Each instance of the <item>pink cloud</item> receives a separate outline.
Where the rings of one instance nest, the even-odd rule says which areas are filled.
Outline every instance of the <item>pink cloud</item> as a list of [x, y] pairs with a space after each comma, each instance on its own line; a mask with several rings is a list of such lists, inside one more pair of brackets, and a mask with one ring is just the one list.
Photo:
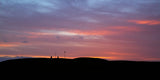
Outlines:
[[113, 26], [109, 28], [112, 29], [116, 29], [114, 30], [125, 31], [123, 32], [128, 31], [135, 31], [136, 32], [143, 31], [141, 28], [133, 26]]
[[12, 44], [0, 44], [0, 47], [7, 47], [5, 48], [10, 47], [16, 47], [20, 45]]
[[130, 20], [127, 22], [137, 23], [135, 24], [140, 24], [153, 25], [159, 25], [160, 23], [160, 21], [154, 20]]

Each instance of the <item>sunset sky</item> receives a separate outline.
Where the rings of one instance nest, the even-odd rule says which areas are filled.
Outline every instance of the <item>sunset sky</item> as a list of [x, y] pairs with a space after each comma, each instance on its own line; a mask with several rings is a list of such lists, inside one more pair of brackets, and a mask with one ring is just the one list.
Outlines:
[[11, 57], [47, 57], [56, 55], [62, 57], [65, 50], [67, 58], [84, 57], [93, 57], [106, 59], [113, 60], [129, 60], [156, 61], [160, 61], [160, 0], [0, 0], [0, 58]]

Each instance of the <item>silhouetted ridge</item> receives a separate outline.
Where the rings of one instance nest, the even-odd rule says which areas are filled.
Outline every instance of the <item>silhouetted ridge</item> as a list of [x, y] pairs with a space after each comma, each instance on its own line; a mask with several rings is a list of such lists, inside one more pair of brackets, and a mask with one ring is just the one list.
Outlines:
[[85, 57], [81, 58], [70, 59], [60, 58], [31, 58], [17, 59], [7, 60], [0, 63], [2, 64], [106, 64], [107, 62], [107, 60], [96, 58], [83, 58]]
[[22, 59], [17, 59], [7, 60], [0, 63], [2, 64], [46, 64], [50, 63], [50, 59], [46, 58], [24, 58]]
[[75, 58], [75, 61], [79, 64], [107, 64], [108, 62], [108, 61], [103, 59], [97, 58], [89, 58], [85, 57], [81, 57], [79, 58]]
[[29, 64], [27, 65], [34, 64], [54, 64], [52, 65], [61, 64], [69, 64], [84, 65], [92, 65], [90, 64], [95, 65], [105, 65], [109, 66], [116, 65], [139, 65], [143, 64], [152, 65], [158, 64], [159, 66], [160, 62], [148, 62], [132, 61], [110, 61], [98, 58], [93, 58], [81, 57], [79, 58], [72, 59], [58, 58], [32, 58], [16, 59], [8, 60], [1, 62], [0, 63], [1, 64]]

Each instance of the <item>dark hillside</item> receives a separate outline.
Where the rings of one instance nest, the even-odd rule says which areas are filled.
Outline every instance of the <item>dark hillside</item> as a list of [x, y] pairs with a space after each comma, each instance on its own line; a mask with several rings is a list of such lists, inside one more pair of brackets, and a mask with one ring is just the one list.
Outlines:
[[79, 72], [111, 72], [113, 71], [117, 73], [118, 71], [118, 73], [126, 71], [129, 72], [141, 72], [146, 71], [159, 72], [160, 70], [160, 62], [152, 62], [128, 61], [110, 61], [102, 59], [96, 58], [77, 58], [73, 59], [55, 58], [25, 58], [23, 59], [16, 59], [8, 60], [1, 62], [0, 63], [1, 67], [7, 65], [4, 69], [7, 68], [6, 70], [19, 70], [24, 72], [24, 71], [28, 72], [28, 70], [33, 72], [38, 73], [39, 71], [50, 72], [71, 72], [71, 71], [76, 73]]
[[0, 63], [1, 64], [50, 64], [54, 65], [61, 64], [75, 64], [79, 65], [77, 64], [84, 65], [117, 65], [115, 64], [120, 65], [134, 65], [139, 64], [139, 65], [141, 64], [156, 65], [160, 64], [160, 62], [153, 62], [137, 61], [110, 61], [98, 58], [91, 58], [85, 57], [81, 57], [79, 58], [72, 59], [58, 58], [51, 58], [53, 59], [49, 58], [31, 58], [15, 59], [8, 60], [1, 62]]

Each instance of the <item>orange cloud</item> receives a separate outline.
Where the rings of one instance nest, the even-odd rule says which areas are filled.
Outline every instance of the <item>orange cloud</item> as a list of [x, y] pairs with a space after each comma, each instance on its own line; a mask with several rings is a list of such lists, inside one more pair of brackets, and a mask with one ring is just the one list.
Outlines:
[[19, 45], [11, 44], [0, 44], [0, 47], [17, 47]]
[[28, 44], [27, 44], [19, 42], [9, 42], [11, 43], [7, 42], [9, 43], [0, 43], [0, 48], [6, 48], [13, 47], [17, 47], [26, 45], [30, 45]]
[[103, 30], [98, 31], [94, 30], [95, 31], [85, 31], [77, 30], [73, 30], [69, 32], [71, 32], [76, 33], [80, 35], [103, 35], [101, 36], [106, 35], [110, 35], [114, 34], [114, 32], [105, 30], [101, 31]]
[[154, 20], [130, 20], [127, 22], [132, 22], [137, 24], [141, 24], [152, 25], [159, 25], [160, 23], [160, 21]]

